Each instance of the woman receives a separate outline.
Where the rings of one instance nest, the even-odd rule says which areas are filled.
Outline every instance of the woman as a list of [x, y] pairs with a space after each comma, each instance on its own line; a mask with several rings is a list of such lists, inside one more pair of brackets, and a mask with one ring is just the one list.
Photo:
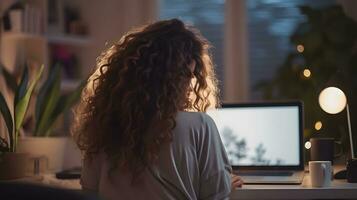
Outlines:
[[82, 95], [82, 99], [76, 111], [76, 122], [73, 130], [78, 146], [84, 153], [84, 162], [81, 183], [84, 190], [92, 191], [109, 200], [114, 199], [223, 199], [228, 197], [232, 187], [239, 187], [242, 183], [239, 177], [231, 177], [231, 169], [216, 127], [212, 119], [204, 113], [209, 106], [216, 106], [217, 92], [216, 80], [208, 50], [209, 46], [207, 42], [196, 30], [187, 27], [179, 20], [173, 19], [150, 24], [129, 33], [122, 38], [119, 43], [112, 46], [98, 59], [98, 69], [91, 77]]

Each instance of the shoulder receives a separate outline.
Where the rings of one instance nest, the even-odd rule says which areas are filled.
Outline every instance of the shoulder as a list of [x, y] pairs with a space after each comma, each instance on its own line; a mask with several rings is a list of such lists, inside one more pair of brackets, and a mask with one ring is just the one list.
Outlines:
[[194, 135], [196, 135], [201, 138], [203, 137], [207, 137], [212, 134], [216, 132], [218, 132], [215, 123], [211, 117], [207, 114], [202, 112], [179, 112], [176, 118], [176, 130], [181, 132], [194, 133]]
[[182, 123], [194, 125], [198, 126], [205, 125], [210, 125], [214, 124], [214, 122], [212, 118], [207, 114], [202, 112], [179, 112], [176, 117], [177, 123]]

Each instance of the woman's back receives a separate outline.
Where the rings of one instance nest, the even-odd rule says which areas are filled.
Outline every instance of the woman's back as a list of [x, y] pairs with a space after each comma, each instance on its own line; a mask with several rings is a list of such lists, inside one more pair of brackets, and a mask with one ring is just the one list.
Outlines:
[[157, 162], [146, 169], [139, 175], [134, 183], [132, 183], [132, 175], [127, 171], [122, 171], [115, 169], [111, 174], [111, 181], [108, 177], [108, 171], [111, 165], [103, 153], [98, 154], [94, 156], [91, 162], [87, 161], [84, 165], [81, 182], [83, 187], [90, 190], [95, 190], [103, 197], [108, 200], [115, 199], [223, 199], [228, 197], [231, 185], [230, 174], [231, 169], [216, 127], [212, 119], [206, 114], [199, 112], [178, 112], [176, 119], [176, 125], [173, 131], [172, 142], [162, 144]]
[[222, 199], [228, 197], [231, 184], [230, 166], [216, 127], [212, 119], [203, 113], [209, 108], [218, 106], [218, 90], [213, 65], [209, 50], [211, 44], [195, 29], [186, 25], [178, 19], [172, 19], [155, 22], [133, 30], [122, 37], [120, 41], [108, 49], [99, 57], [96, 70], [89, 79], [75, 113], [75, 121], [72, 131], [78, 146], [83, 151], [85, 160], [82, 177], [82, 185], [84, 189], [95, 191], [108, 200], [115, 199]]

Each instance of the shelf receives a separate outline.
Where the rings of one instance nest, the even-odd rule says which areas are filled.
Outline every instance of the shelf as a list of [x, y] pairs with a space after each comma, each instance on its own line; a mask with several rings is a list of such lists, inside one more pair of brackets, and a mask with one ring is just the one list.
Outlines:
[[61, 87], [61, 91], [66, 92], [70, 92], [74, 90], [79, 86], [80, 82], [80, 80], [62, 80]]
[[43, 40], [43, 41], [47, 39], [48, 43], [55, 44], [62, 44], [76, 46], [85, 46], [90, 44], [90, 40], [88, 37], [84, 36], [64, 35], [47, 35], [47, 36], [36, 34], [24, 33], [18, 32], [20, 33], [14, 32], [5, 32], [1, 35], [4, 39], [15, 40]]
[[18, 39], [32, 39], [39, 40], [43, 40], [47, 39], [42, 35], [36, 34], [25, 33], [21, 32], [3, 32], [2, 37], [5, 39], [13, 39], [11, 40]]
[[77, 46], [83, 46], [88, 45], [90, 44], [90, 40], [88, 37], [84, 36], [65, 35], [47, 35], [48, 42], [54, 44], [63, 44]]

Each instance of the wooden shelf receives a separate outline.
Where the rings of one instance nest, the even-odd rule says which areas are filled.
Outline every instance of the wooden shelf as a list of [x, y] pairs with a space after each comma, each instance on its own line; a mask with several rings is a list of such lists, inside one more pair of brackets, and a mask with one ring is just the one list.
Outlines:
[[47, 35], [48, 42], [54, 44], [63, 44], [77, 46], [85, 46], [90, 44], [90, 40], [88, 37], [84, 36], [66, 35]]
[[81, 81], [82, 80], [75, 80], [77, 79], [72, 80], [68, 80], [64, 79], [66, 80], [62, 80], [61, 87], [61, 91], [66, 92], [70, 92], [76, 89], [79, 85]]
[[64, 35], [43, 35], [35, 34], [11, 32], [5, 32], [1, 35], [4, 39], [17, 40], [15, 39], [22, 40], [46, 40], [49, 42], [47, 43], [56, 44], [62, 44], [76, 46], [85, 46], [90, 44], [90, 40], [89, 38], [85, 36]]
[[39, 40], [43, 40], [47, 39], [42, 35], [36, 34], [25, 33], [21, 32], [4, 32], [2, 35], [3, 38], [6, 39], [32, 39]]

